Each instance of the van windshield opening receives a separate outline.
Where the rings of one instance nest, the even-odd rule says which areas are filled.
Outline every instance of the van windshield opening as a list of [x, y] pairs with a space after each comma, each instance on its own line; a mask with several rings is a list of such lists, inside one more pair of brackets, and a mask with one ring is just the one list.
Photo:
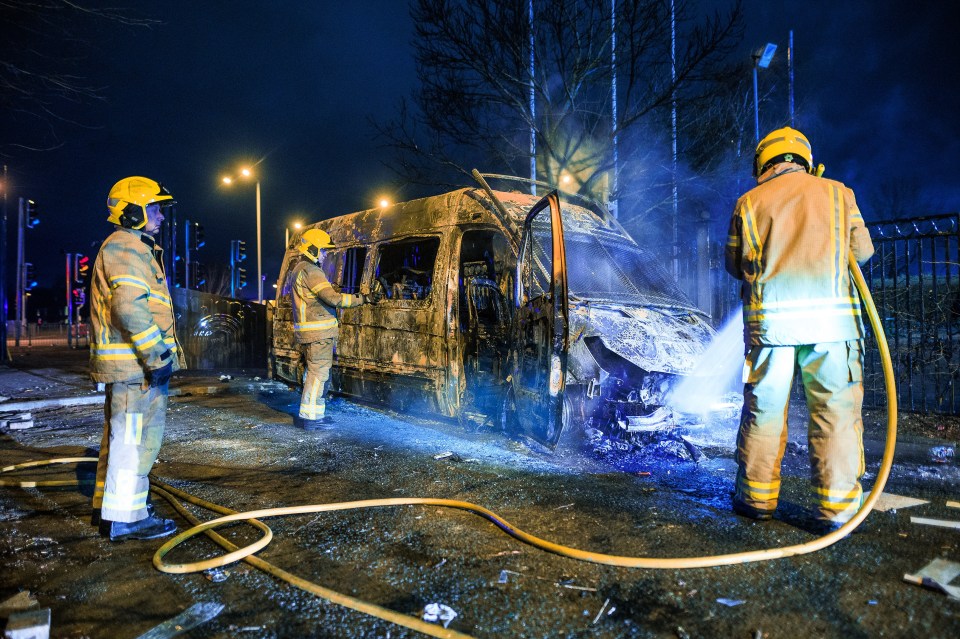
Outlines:
[[[652, 254], [644, 250], [626, 238], [614, 239], [598, 239], [594, 236], [568, 229], [564, 235], [568, 270], [569, 295], [585, 300], [610, 301], [631, 305], [646, 305], [684, 308], [697, 311], [696, 305], [681, 291], [667, 271]], [[541, 279], [546, 278], [546, 269], [542, 266], [547, 263], [544, 247], [550, 247], [546, 237], [534, 242]], [[544, 233], [544, 229], [534, 229], [537, 236]]]

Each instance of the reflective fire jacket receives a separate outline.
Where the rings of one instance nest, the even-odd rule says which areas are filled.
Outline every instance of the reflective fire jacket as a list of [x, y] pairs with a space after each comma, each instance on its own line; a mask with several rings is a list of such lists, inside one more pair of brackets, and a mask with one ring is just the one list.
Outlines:
[[746, 342], [750, 345], [794, 345], [844, 341], [863, 337], [860, 300], [848, 271], [848, 256], [851, 252], [861, 265], [873, 255], [874, 249], [851, 189], [839, 182], [811, 175], [794, 163], [780, 163], [762, 175], [757, 186], [739, 198], [731, 220], [725, 251], [725, 269], [742, 283], [741, 291]]
[[341, 294], [334, 289], [319, 266], [303, 258], [292, 270], [289, 277], [292, 302], [294, 335], [297, 343], [303, 344], [315, 342], [319, 340], [337, 337], [339, 324], [336, 315], [336, 308], [347, 308], [363, 305], [363, 296], [351, 294]]
[[152, 237], [140, 231], [118, 227], [103, 243], [92, 270], [91, 285], [91, 376], [95, 381], [107, 383], [142, 380], [146, 370], [160, 368], [168, 362], [162, 357], [169, 349], [174, 370], [179, 370], [184, 364], [176, 341], [172, 303], [162, 267], [162, 250], [156, 246]]

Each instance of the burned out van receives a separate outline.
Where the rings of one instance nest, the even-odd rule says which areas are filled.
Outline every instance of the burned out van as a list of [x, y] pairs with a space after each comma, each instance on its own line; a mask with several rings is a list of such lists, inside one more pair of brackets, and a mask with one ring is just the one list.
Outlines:
[[[324, 229], [335, 243], [322, 267], [331, 283], [345, 293], [364, 293], [380, 288], [384, 297], [379, 304], [339, 310], [341, 326], [331, 384], [333, 392], [381, 403], [402, 411], [427, 411], [447, 417], [488, 419], [555, 447], [566, 424], [586, 425], [623, 435], [670, 423], [674, 416], [666, 402], [670, 390], [693, 366], [713, 335], [706, 318], [675, 285], [668, 273], [601, 208], [562, 202], [556, 191], [543, 198], [517, 192], [493, 191], [478, 173], [480, 186], [323, 220], [307, 227]], [[296, 236], [287, 249], [278, 281], [270, 364], [275, 377], [300, 385], [303, 369], [293, 335], [288, 273], [299, 258]]]

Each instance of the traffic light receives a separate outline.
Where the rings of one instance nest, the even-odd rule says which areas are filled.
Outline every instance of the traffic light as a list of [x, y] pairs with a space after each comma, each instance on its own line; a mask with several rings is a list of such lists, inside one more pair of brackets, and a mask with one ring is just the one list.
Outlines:
[[246, 251], [245, 241], [241, 240], [233, 240], [231, 243], [231, 247], [233, 252], [232, 259], [233, 263], [238, 263], [243, 261], [247, 258]]
[[189, 288], [197, 289], [206, 283], [206, 269], [204, 265], [198, 262], [190, 262], [190, 268], [192, 272], [190, 275], [190, 284]]
[[81, 254], [74, 254], [74, 267], [73, 271], [74, 277], [74, 281], [79, 284], [85, 283], [87, 275], [88, 275], [90, 266], [89, 261], [90, 263], [89, 257]]
[[247, 285], [246, 273], [246, 269], [241, 267], [236, 267], [235, 270], [235, 289], [241, 289]]
[[26, 228], [34, 228], [41, 222], [37, 216], [37, 206], [36, 202], [30, 199], [26, 199], [24, 208], [25, 216], [24, 221]]
[[190, 250], [197, 250], [205, 245], [205, 239], [204, 228], [201, 224], [194, 222], [192, 225], [193, 227], [190, 234]]
[[23, 289], [28, 290], [33, 289], [38, 284], [35, 278], [34, 267], [32, 263], [27, 262], [23, 264]]

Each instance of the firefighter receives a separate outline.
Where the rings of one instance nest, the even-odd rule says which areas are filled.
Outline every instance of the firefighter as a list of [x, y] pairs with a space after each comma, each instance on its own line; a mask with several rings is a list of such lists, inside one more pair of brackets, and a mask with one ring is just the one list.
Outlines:
[[859, 298], [848, 269], [848, 254], [862, 264], [872, 256], [874, 248], [851, 189], [840, 182], [819, 177], [823, 166], [814, 171], [812, 148], [804, 134], [785, 127], [768, 134], [756, 147], [753, 170], [758, 185], [740, 197], [733, 212], [725, 252], [726, 271], [741, 281], [746, 359], [744, 369], [744, 400], [737, 442], [738, 471], [732, 509], [737, 513], [756, 520], [770, 519], [776, 509], [780, 485], [780, 468], [787, 438], [787, 409], [795, 368], [800, 370], [809, 414], [808, 437], [817, 532], [835, 531], [857, 512], [864, 498], [859, 480], [864, 471], [861, 410], [864, 329]]
[[298, 249], [303, 257], [293, 268], [289, 276], [287, 287], [290, 292], [294, 316], [293, 321], [295, 341], [301, 345], [305, 366], [302, 395], [299, 410], [299, 419], [306, 430], [314, 430], [333, 423], [331, 418], [325, 414], [325, 399], [338, 333], [337, 308], [348, 308], [379, 301], [381, 295], [377, 293], [373, 295], [341, 294], [334, 289], [321, 269], [327, 250], [334, 246], [328, 233], [316, 228], [304, 231], [298, 243]]
[[93, 502], [93, 520], [102, 535], [112, 541], [159, 538], [174, 533], [177, 525], [171, 520], [157, 517], [149, 500], [149, 472], [157, 457], [164, 431], [169, 379], [184, 364], [175, 336], [172, 303], [162, 264], [162, 252], [154, 240], [164, 219], [163, 207], [174, 204], [171, 194], [157, 182], [146, 177], [128, 177], [116, 183], [107, 197], [108, 221], [117, 227], [102, 244], [91, 274], [91, 376], [95, 381], [106, 384], [105, 418]]

